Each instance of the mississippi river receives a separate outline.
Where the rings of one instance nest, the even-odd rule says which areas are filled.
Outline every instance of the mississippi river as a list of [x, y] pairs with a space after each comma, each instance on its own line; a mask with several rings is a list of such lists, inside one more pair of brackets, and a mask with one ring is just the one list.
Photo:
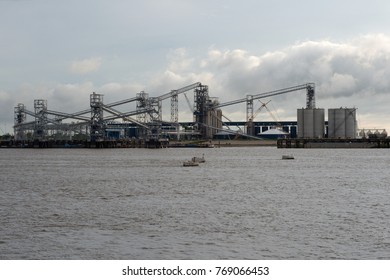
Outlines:
[[[0, 149], [0, 259], [252, 259], [390, 259], [390, 149], [300, 149], [288, 150], [271, 147], [231, 147], [233, 148], [195, 149], [190, 148], [148, 149]], [[181, 162], [204, 153], [206, 162], [197, 167], [183, 167]], [[295, 160], [282, 160], [282, 154], [293, 153]]]

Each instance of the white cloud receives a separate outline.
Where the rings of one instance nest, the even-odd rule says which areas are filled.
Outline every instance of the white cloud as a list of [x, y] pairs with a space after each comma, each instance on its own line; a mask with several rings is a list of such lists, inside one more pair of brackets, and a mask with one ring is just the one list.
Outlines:
[[[285, 48], [257, 55], [244, 50], [221, 50], [214, 48], [210, 50], [206, 56], [199, 60], [191, 60], [187, 52], [182, 61], [186, 62], [191, 61], [192, 72], [181, 68], [171, 68], [154, 83], [161, 85], [165, 84], [178, 85], [192, 81], [200, 81], [205, 84], [209, 85], [210, 95], [219, 97], [221, 102], [239, 99], [249, 94], [254, 94], [310, 82], [316, 82], [316, 89], [317, 107], [328, 109], [338, 107], [358, 107], [358, 114], [371, 117], [365, 122], [361, 121], [366, 125], [390, 127], [388, 108], [390, 100], [390, 37], [381, 34], [373, 34], [354, 38], [350, 41], [340, 42], [334, 42], [330, 40], [309, 41], [299, 42]], [[272, 102], [279, 112], [281, 119], [296, 119], [296, 109], [305, 106], [305, 93], [296, 92], [272, 98]], [[222, 108], [226, 114], [231, 113], [238, 117], [237, 110], [241, 110], [241, 119], [245, 119], [245, 103], [239, 109], [235, 106]], [[180, 55], [174, 59], [175, 65], [180, 65]], [[373, 116], [378, 115], [375, 125]]]
[[95, 91], [95, 87], [92, 82], [84, 82], [86, 83], [74, 84], [58, 84], [53, 87], [50, 91], [50, 97], [48, 100], [48, 107], [56, 111], [71, 113], [81, 110], [89, 108], [89, 97], [92, 92]]
[[350, 74], [345, 74], [333, 73], [333, 74], [329, 79], [327, 83], [323, 83], [322, 86], [322, 90], [325, 92], [331, 93], [334, 95], [352, 95], [356, 87], [356, 79]]
[[[10, 91], [0, 91], [0, 111], [8, 113], [6, 117], [3, 113], [2, 118], [8, 118], [10, 124], [13, 120], [12, 109], [18, 103], [23, 103], [30, 108], [34, 105], [31, 101], [35, 98], [47, 98], [49, 109], [70, 113], [89, 107], [89, 94], [94, 91], [104, 94], [105, 101], [110, 102], [134, 97], [137, 92], [144, 90], [152, 96], [156, 96], [198, 81], [209, 86], [210, 96], [217, 97], [222, 102], [243, 98], [248, 94], [254, 94], [315, 81], [317, 108], [358, 107], [359, 123], [367, 127], [385, 128], [390, 132], [388, 105], [390, 101], [390, 43], [390, 37], [382, 34], [373, 34], [354, 38], [348, 41], [336, 42], [329, 40], [308, 41], [298, 42], [284, 48], [257, 54], [242, 49], [230, 50], [222, 50], [214, 47], [203, 55], [192, 55], [188, 49], [181, 48], [170, 51], [167, 56], [168, 61], [165, 70], [156, 75], [151, 75], [145, 85], [128, 81], [117, 81], [101, 84], [95, 81], [88, 82], [51, 85], [25, 85]], [[281, 120], [296, 120], [296, 109], [304, 107], [306, 99], [305, 91], [274, 97], [271, 102]], [[101, 58], [86, 59], [72, 63], [72, 72], [81, 74], [99, 70]], [[224, 113], [233, 119], [245, 120], [245, 104], [223, 108]], [[184, 97], [179, 97], [179, 112], [189, 111]], [[163, 111], [169, 114], [170, 104], [163, 103]], [[265, 113], [261, 113], [258, 119], [269, 118]], [[193, 103], [193, 94], [187, 94]], [[12, 102], [12, 108], [8, 108]]]
[[70, 68], [70, 72], [74, 74], [82, 74], [80, 75], [87, 74], [93, 72], [95, 72], [100, 69], [101, 63], [102, 58], [96, 57], [98, 58], [92, 58], [74, 61], [71, 63]]
[[169, 61], [168, 69], [171, 71], [179, 72], [188, 71], [192, 66], [195, 60], [195, 59], [188, 56], [188, 51], [184, 48], [177, 48], [179, 49], [171, 50], [170, 53], [166, 56]]

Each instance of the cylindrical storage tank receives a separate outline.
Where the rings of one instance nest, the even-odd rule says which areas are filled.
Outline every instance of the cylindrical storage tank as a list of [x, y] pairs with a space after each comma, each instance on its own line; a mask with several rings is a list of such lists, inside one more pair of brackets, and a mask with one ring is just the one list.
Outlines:
[[343, 109], [334, 109], [333, 116], [334, 114], [334, 137], [337, 138], [345, 138], [345, 127], [346, 129], [345, 122], [345, 110]]
[[328, 109], [328, 138], [335, 138], [335, 110], [337, 109]]
[[298, 133], [298, 138], [322, 138], [324, 134], [325, 119], [324, 116], [324, 109], [298, 109], [297, 113], [298, 129], [297, 127]]
[[335, 114], [337, 109], [328, 109], [328, 138], [336, 138], [336, 132], [335, 134], [336, 128], [336, 121]]
[[303, 117], [304, 113], [304, 109], [302, 108], [297, 110], [297, 137], [299, 138], [303, 138], [304, 126]]
[[339, 138], [343, 139], [350, 138], [356, 138], [357, 123], [356, 120], [356, 108], [339, 108], [337, 109], [328, 109], [328, 114], [329, 138]]
[[356, 120], [356, 108], [346, 108], [345, 111], [345, 137], [348, 138], [356, 138], [357, 123]]
[[306, 138], [313, 138], [314, 136], [314, 113], [313, 109], [306, 109], [304, 110], [303, 119], [304, 123], [303, 130], [303, 137]]
[[313, 137], [316, 138], [323, 138], [324, 134], [325, 126], [325, 110], [323, 109], [313, 109], [314, 111], [314, 120]]

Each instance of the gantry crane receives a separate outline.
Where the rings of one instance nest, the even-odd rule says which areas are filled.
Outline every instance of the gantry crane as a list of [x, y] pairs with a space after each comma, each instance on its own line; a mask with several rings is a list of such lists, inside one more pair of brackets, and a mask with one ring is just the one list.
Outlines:
[[[149, 138], [156, 138], [160, 137], [161, 131], [161, 127], [162, 123], [170, 123], [178, 129], [178, 95], [182, 93], [202, 87], [202, 85], [200, 82], [196, 82], [187, 86], [177, 89], [161, 95], [157, 97], [149, 97], [147, 93], [142, 92], [137, 95], [142, 99], [137, 102], [137, 109], [140, 110], [143, 108], [149, 108], [149, 115], [150, 119], [147, 123], [149, 128], [147, 131], [148, 135], [146, 136]], [[171, 117], [170, 121], [162, 121], [162, 101], [171, 98]], [[139, 115], [146, 121], [146, 116]]]
[[[85, 110], [70, 114], [47, 109], [47, 101], [39, 99], [34, 100], [34, 112], [27, 110], [23, 104], [18, 104], [14, 111], [15, 117], [15, 123], [14, 127], [15, 133], [20, 138], [24, 137], [24, 131], [28, 130], [33, 131], [33, 135], [34, 139], [43, 140], [47, 135], [47, 129], [68, 131], [83, 125], [90, 129], [91, 138], [96, 139], [104, 137], [104, 122], [120, 118], [125, 119], [141, 126], [143, 125], [133, 120], [130, 116], [149, 112], [149, 109], [146, 108], [139, 110], [122, 113], [112, 108], [112, 107], [139, 100], [137, 97], [123, 100], [107, 104], [103, 104], [102, 95], [94, 93], [90, 95], [90, 109]], [[69, 119], [81, 121], [76, 123], [64, 124], [61, 122], [66, 119]], [[26, 115], [29, 115], [35, 118], [35, 121], [30, 122], [26, 122]], [[103, 110], [105, 110], [113, 115], [103, 118]], [[89, 113], [92, 116], [82, 116]]]
[[262, 93], [253, 95], [248, 95], [244, 98], [217, 104], [218, 103], [214, 103], [210, 105], [212, 109], [220, 108], [241, 103], [246, 103], [246, 116], [247, 130], [248, 134], [252, 134], [252, 130], [250, 127], [252, 122], [254, 118], [253, 105], [253, 101], [259, 99], [283, 94], [302, 90], [306, 90], [306, 109], [315, 109], [315, 83], [307, 83], [303, 84], [286, 88], [281, 89]]
[[[14, 110], [15, 120], [14, 130], [16, 135], [23, 137], [25, 131], [33, 131], [34, 138], [43, 139], [46, 137], [48, 129], [69, 130], [73, 126], [79, 126], [83, 124], [89, 127], [92, 140], [100, 139], [104, 137], [106, 122], [111, 120], [120, 119], [134, 123], [138, 126], [150, 131], [154, 129], [154, 126], [160, 127], [162, 122], [162, 101], [171, 97], [171, 123], [178, 124], [178, 95], [201, 86], [200, 81], [156, 97], [150, 97], [147, 93], [141, 92], [134, 97], [106, 104], [103, 103], [103, 95], [94, 92], [90, 96], [90, 108], [74, 113], [64, 113], [47, 109], [47, 101], [39, 99], [34, 100], [34, 112], [27, 110], [23, 104], [19, 104]], [[137, 101], [136, 110], [124, 113], [112, 108], [117, 106], [132, 102]], [[65, 124], [61, 123], [66, 119], [77, 120], [79, 123]], [[30, 115], [36, 120], [31, 122], [26, 122], [26, 115]], [[112, 115], [103, 117], [103, 111], [107, 112]], [[137, 120], [129, 117], [134, 115], [137, 115]], [[150, 116], [150, 119], [146, 118], [146, 114]], [[84, 116], [89, 113], [91, 116]]]
[[244, 98], [240, 99], [212, 105], [213, 108], [219, 108], [232, 105], [247, 102], [247, 121], [253, 119], [253, 101], [259, 99], [274, 96], [305, 89], [307, 91], [306, 96], [306, 109], [315, 109], [315, 83], [307, 83], [301, 85], [290, 87], [272, 91], [262, 93], [253, 95], [248, 95]]
[[[149, 134], [159, 136], [162, 120], [162, 101], [171, 97], [171, 118], [170, 122], [165, 122], [178, 125], [178, 95], [186, 92], [190, 90], [194, 90], [194, 103], [192, 112], [194, 116], [194, 124], [199, 127], [199, 132], [206, 138], [210, 138], [215, 131], [222, 128], [222, 111], [218, 108], [240, 103], [246, 103], [246, 113], [247, 121], [251, 121], [254, 117], [253, 108], [253, 101], [259, 99], [305, 89], [307, 91], [306, 108], [315, 108], [315, 88], [314, 83], [310, 83], [268, 92], [252, 95], [248, 95], [244, 98], [228, 102], [220, 103], [209, 97], [207, 86], [197, 82], [181, 88], [177, 89], [156, 97], [149, 97], [148, 93], [142, 92], [138, 93], [135, 97], [106, 104], [103, 103], [103, 95], [94, 93], [90, 95], [90, 108], [71, 114], [48, 110], [46, 100], [34, 100], [34, 112], [28, 111], [23, 104], [18, 104], [14, 111], [15, 119], [15, 135], [23, 135], [25, 131], [34, 131], [34, 137], [40, 138], [44, 138], [48, 129], [68, 131], [84, 125], [86, 130], [90, 129], [91, 138], [98, 139], [104, 137], [106, 122], [120, 118], [126, 121], [130, 121], [147, 130]], [[136, 101], [136, 110], [123, 113], [113, 107]], [[26, 122], [26, 115], [32, 115], [36, 120], [31, 122]], [[67, 124], [61, 122], [66, 119], [77, 120], [77, 123], [72, 122]], [[111, 115], [103, 117], [103, 111], [107, 112]], [[137, 116], [137, 120], [130, 118], [133, 114]], [[191, 108], [191, 105], [186, 95], [187, 102]], [[87, 114], [91, 116], [82, 116]]]
[[178, 121], [178, 95], [185, 92], [196, 89], [198, 87], [202, 86], [201, 82], [197, 82], [192, 84], [175, 90], [171, 90], [170, 92], [164, 94], [157, 97], [153, 97], [149, 98], [149, 102], [146, 102], [146, 106], [147, 105], [155, 109], [152, 115], [151, 114], [152, 121], [162, 121], [162, 101], [166, 99], [171, 98], [171, 122], [174, 123]]

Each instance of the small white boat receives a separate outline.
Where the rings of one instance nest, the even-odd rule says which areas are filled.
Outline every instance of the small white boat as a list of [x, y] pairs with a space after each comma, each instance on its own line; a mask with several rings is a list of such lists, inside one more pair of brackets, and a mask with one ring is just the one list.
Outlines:
[[199, 166], [199, 163], [192, 160], [188, 160], [190, 161], [185, 161], [183, 162], [183, 166], [187, 167], [194, 166]]
[[292, 155], [282, 155], [282, 159], [285, 160], [290, 160], [294, 159], [294, 156]]
[[202, 157], [193, 157], [192, 160], [194, 162], [200, 163], [204, 163], [205, 161], [204, 155], [203, 153]]

